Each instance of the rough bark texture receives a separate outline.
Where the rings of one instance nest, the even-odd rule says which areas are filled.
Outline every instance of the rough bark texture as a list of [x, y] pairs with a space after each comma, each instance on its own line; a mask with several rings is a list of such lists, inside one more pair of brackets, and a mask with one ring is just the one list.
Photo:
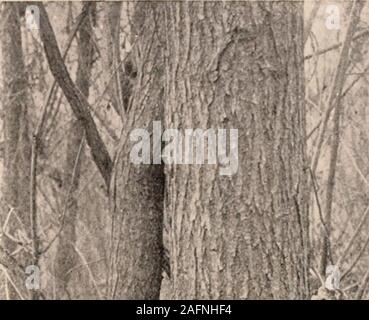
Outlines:
[[[30, 182], [30, 167], [31, 149], [28, 128], [27, 105], [27, 80], [23, 58], [20, 19], [18, 9], [19, 4], [5, 3], [2, 12], [4, 16], [1, 38], [3, 90], [2, 97], [3, 101], [4, 121], [5, 155], [2, 189], [3, 206], [0, 218], [2, 229], [11, 211], [5, 231], [17, 239], [22, 235], [21, 240], [30, 239], [30, 217], [29, 212], [30, 196], [29, 192]], [[13, 268], [7, 271], [24, 299], [29, 295], [25, 287], [25, 275], [17, 268]], [[2, 248], [0, 255], [2, 259], [9, 260], [8, 254], [20, 249], [18, 245], [6, 236], [2, 235]], [[22, 267], [32, 264], [31, 254], [22, 248], [13, 256]], [[19, 299], [20, 297], [11, 285], [8, 285], [10, 299]], [[31, 249], [25, 245], [27, 250]]]
[[136, 6], [133, 20], [132, 33], [141, 34], [134, 46], [132, 55], [135, 59], [134, 63], [137, 67], [137, 77], [132, 96], [132, 107], [128, 112], [124, 120], [122, 134], [114, 164], [111, 187], [110, 200], [113, 223], [112, 228], [112, 240], [108, 289], [108, 297], [116, 299], [159, 299], [162, 272], [162, 224], [164, 175], [162, 165], [133, 164], [130, 160], [130, 152], [135, 142], [131, 142], [129, 136], [133, 129], [140, 128], [152, 131], [152, 120], [160, 120], [162, 113], [163, 83], [162, 79], [163, 69], [163, 54], [160, 39], [162, 24], [162, 18], [163, 4], [138, 2]]
[[308, 222], [306, 202], [305, 142], [303, 46], [303, 4], [296, 2], [231, 2], [176, 3], [166, 5], [167, 36], [169, 45], [166, 87], [165, 128], [195, 128], [205, 129], [234, 128], [239, 130], [239, 170], [232, 176], [220, 176], [219, 165], [179, 165], [166, 167], [167, 198], [165, 210], [170, 226], [173, 297], [181, 299], [255, 298], [292, 299], [308, 297]]
[[[73, 119], [69, 125], [65, 167], [64, 169], [65, 175], [63, 183], [63, 190], [65, 197], [65, 212], [60, 222], [64, 226], [59, 236], [55, 262], [56, 290], [59, 298], [66, 298], [68, 295], [68, 284], [70, 277], [70, 270], [76, 265], [78, 258], [75, 250], [76, 240], [76, 229], [78, 210], [78, 200], [75, 196], [78, 190], [81, 164], [83, 156], [83, 140], [84, 134], [83, 123], [78, 119]], [[90, 80], [93, 61], [94, 48], [92, 41], [92, 31], [91, 17], [95, 8], [95, 4], [84, 4], [84, 10], [88, 10], [89, 16], [82, 23], [79, 30], [78, 55], [78, 66], [76, 80], [76, 85], [84, 96], [88, 99], [89, 93]]]

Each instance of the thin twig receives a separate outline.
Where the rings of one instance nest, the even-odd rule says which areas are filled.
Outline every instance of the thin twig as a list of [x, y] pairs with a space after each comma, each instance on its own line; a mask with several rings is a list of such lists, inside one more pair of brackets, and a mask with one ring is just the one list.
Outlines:
[[304, 43], [305, 45], [309, 37], [312, 27], [314, 20], [320, 7], [322, 0], [317, 0], [315, 3], [308, 20], [307, 21], [306, 26], [304, 32]]
[[359, 288], [357, 292], [357, 294], [355, 298], [356, 300], [360, 300], [362, 299], [364, 295], [369, 282], [369, 268], [368, 268], [363, 278], [361, 284], [360, 282]]
[[[311, 175], [312, 184], [316, 201], [318, 209], [319, 217], [324, 230], [326, 236], [328, 235], [328, 231], [324, 220], [323, 213], [322, 211], [320, 202], [317, 188], [316, 183], [316, 179], [310, 167], [309, 166], [310, 177]], [[333, 258], [331, 252], [331, 245], [329, 242], [328, 249], [329, 253], [330, 263], [333, 264]]]
[[348, 252], [352, 246], [360, 231], [365, 223], [367, 218], [369, 215], [369, 206], [367, 206], [367, 207], [362, 215], [362, 217], [358, 225], [345, 248], [343, 252], [337, 261], [337, 266], [340, 266], [343, 260], [346, 256]]
[[51, 246], [61, 233], [64, 227], [65, 223], [65, 218], [68, 206], [68, 204], [71, 192], [73, 188], [74, 181], [76, 176], [76, 172], [78, 167], [82, 152], [84, 141], [85, 143], [85, 137], [83, 137], [80, 144], [77, 156], [75, 160], [72, 176], [71, 182], [68, 191], [64, 205], [63, 214], [62, 212], [61, 220], [61, 224], [58, 231], [57, 231], [55, 235], [52, 239], [41, 252], [41, 255], [45, 253], [49, 250]]
[[356, 258], [355, 259], [346, 270], [347, 271], [344, 271], [341, 277], [341, 280], [343, 280], [352, 270], [357, 264], [363, 255], [369, 243], [369, 233], [365, 241], [363, 246], [360, 250]]
[[0, 266], [3, 272], [7, 279], [14, 289], [20, 298], [21, 300], [25, 300], [25, 299], [16, 285], [12, 279], [10, 275], [6, 269], [1, 263]]
[[82, 253], [74, 243], [72, 243], [73, 247], [74, 247], [75, 251], [79, 256], [82, 261], [86, 267], [86, 268], [97, 293], [100, 300], [103, 300], [103, 296], [99, 288], [92, 271], [87, 261]]
[[323, 239], [323, 248], [321, 258], [321, 270], [323, 273], [327, 266], [327, 259], [329, 254], [328, 249], [331, 233], [332, 208], [333, 204], [333, 195], [335, 183], [337, 162], [338, 160], [338, 151], [340, 140], [340, 120], [343, 112], [342, 93], [345, 80], [345, 74], [349, 66], [350, 49], [354, 33], [360, 20], [360, 16], [364, 3], [360, 1], [355, 0], [352, 5], [350, 16], [350, 20], [342, 47], [337, 67], [335, 72], [334, 79], [327, 106], [332, 107], [334, 103], [336, 106], [333, 121], [333, 138], [330, 157], [325, 206], [325, 221], [328, 233]]
[[[304, 57], [304, 60], [308, 60], [312, 58], [326, 53], [333, 50], [340, 48], [343, 44], [343, 42], [340, 42], [336, 44], [308, 55]], [[355, 41], [367, 35], [369, 36], [369, 29], [367, 29], [359, 33], [355, 36], [353, 37], [352, 41]]]

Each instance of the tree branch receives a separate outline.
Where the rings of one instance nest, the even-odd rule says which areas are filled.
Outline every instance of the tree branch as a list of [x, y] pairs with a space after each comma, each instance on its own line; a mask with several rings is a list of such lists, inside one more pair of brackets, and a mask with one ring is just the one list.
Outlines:
[[334, 104], [336, 105], [333, 120], [333, 127], [332, 142], [328, 175], [325, 208], [325, 223], [329, 234], [323, 238], [323, 249], [321, 259], [321, 270], [324, 275], [327, 265], [329, 252], [328, 249], [332, 228], [332, 215], [333, 199], [335, 183], [336, 170], [338, 158], [338, 151], [340, 140], [340, 120], [343, 112], [342, 95], [343, 88], [345, 81], [345, 75], [349, 64], [350, 50], [354, 33], [360, 20], [360, 15], [364, 5], [362, 1], [357, 0], [353, 2], [350, 16], [350, 20], [343, 45], [341, 50], [339, 62], [336, 70], [334, 79], [328, 102], [328, 108], [332, 108]]
[[[340, 42], [326, 48], [320, 50], [314, 53], [306, 55], [304, 58], [304, 60], [308, 60], [312, 58], [326, 53], [333, 50], [340, 48], [343, 44], [343, 42]], [[352, 41], [355, 41], [367, 35], [369, 35], [369, 29], [367, 29], [362, 31], [352, 38]]]
[[308, 20], [307, 21], [306, 26], [304, 32], [304, 45], [305, 45], [309, 37], [312, 27], [314, 20], [315, 19], [321, 4], [322, 0], [317, 0], [312, 10]]
[[50, 70], [62, 90], [68, 101], [76, 118], [81, 121], [85, 131], [87, 143], [91, 151], [92, 157], [102, 176], [108, 189], [109, 189], [110, 178], [112, 169], [112, 161], [105, 145], [98, 131], [95, 123], [89, 111], [90, 107], [85, 97], [76, 86], [73, 82], [64, 63], [51, 25], [45, 8], [42, 3], [37, 3], [40, 11], [40, 36], [44, 47]]

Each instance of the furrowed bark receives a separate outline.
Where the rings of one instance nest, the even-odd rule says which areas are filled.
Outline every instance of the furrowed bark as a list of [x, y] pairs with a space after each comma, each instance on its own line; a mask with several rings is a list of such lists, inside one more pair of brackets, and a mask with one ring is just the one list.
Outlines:
[[[30, 170], [31, 148], [28, 129], [27, 99], [27, 80], [22, 49], [22, 41], [19, 10], [19, 4], [13, 3], [5, 3], [2, 13], [6, 18], [3, 22], [3, 28], [1, 36], [3, 91], [2, 95], [4, 110], [4, 169], [2, 185], [2, 211], [0, 217], [2, 229], [12, 236], [17, 238], [17, 233], [22, 233], [26, 239], [31, 239], [30, 216], [30, 194], [29, 190], [30, 184]], [[8, 282], [8, 299], [20, 299], [17, 289], [21, 294], [23, 298], [29, 297], [30, 291], [25, 288], [25, 267], [33, 263], [31, 249], [24, 243], [24, 247], [14, 255], [8, 256], [18, 249], [19, 245], [2, 233], [2, 241], [0, 253], [0, 261], [8, 261], [7, 265], [14, 266], [6, 270], [16, 286], [17, 290]], [[6, 226], [4, 225], [9, 215], [9, 219]], [[18, 265], [22, 267], [13, 267]]]
[[108, 298], [119, 299], [159, 299], [162, 274], [162, 227], [164, 180], [163, 168], [161, 164], [136, 164], [131, 162], [130, 153], [135, 142], [130, 141], [130, 134], [133, 129], [145, 129], [152, 133], [152, 121], [161, 119], [163, 107], [163, 48], [160, 40], [162, 33], [162, 16], [163, 4], [154, 2], [137, 2], [132, 27], [134, 35], [140, 34], [134, 47], [132, 57], [136, 57], [134, 64], [138, 66], [136, 82], [132, 94], [132, 107], [126, 115], [113, 171], [110, 198], [110, 203], [113, 221], [112, 228], [110, 267], [108, 282]]
[[188, 165], [166, 165], [167, 198], [164, 215], [170, 220], [171, 245], [170, 252], [174, 299], [301, 299], [309, 297], [308, 271], [309, 257], [307, 194], [307, 176], [305, 150], [305, 138], [303, 42], [303, 2], [175, 2], [166, 4], [168, 47], [167, 75], [165, 85], [168, 89], [165, 106], [165, 128], [178, 128], [184, 137], [184, 129], [238, 129], [238, 171], [229, 176], [221, 176], [218, 156], [218, 164]]

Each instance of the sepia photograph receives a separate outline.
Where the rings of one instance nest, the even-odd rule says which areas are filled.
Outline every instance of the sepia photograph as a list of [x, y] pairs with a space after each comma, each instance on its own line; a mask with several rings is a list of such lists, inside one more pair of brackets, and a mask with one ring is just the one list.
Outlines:
[[262, 0], [60, 1], [0, 1], [0, 300], [106, 300], [215, 301], [213, 305], [201, 303], [180, 306], [137, 304], [136, 315], [231, 315], [234, 300], [369, 300], [369, 0]]

